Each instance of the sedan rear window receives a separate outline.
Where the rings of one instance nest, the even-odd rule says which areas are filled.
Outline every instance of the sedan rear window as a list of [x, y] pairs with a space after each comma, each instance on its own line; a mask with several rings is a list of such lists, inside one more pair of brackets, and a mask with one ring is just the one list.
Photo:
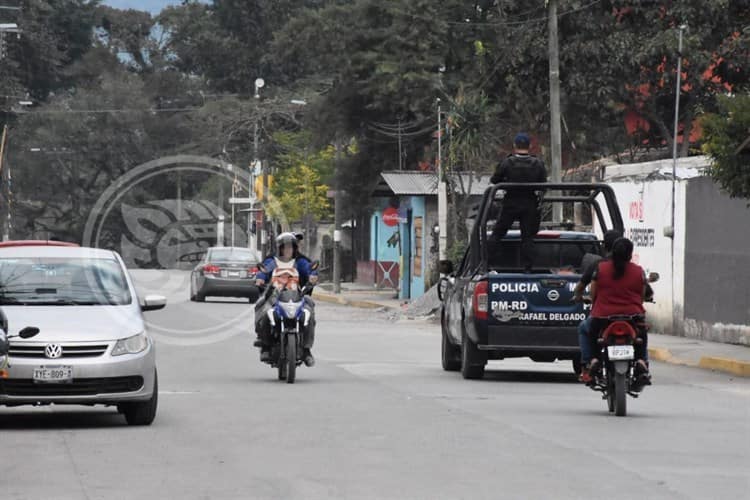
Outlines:
[[0, 258], [0, 305], [123, 305], [130, 304], [132, 299], [126, 278], [119, 262], [111, 259], [82, 258], [78, 259], [50, 258]]
[[261, 261], [260, 255], [255, 250], [240, 248], [220, 248], [216, 249], [211, 249], [208, 256], [208, 262], [241, 262], [256, 263]]

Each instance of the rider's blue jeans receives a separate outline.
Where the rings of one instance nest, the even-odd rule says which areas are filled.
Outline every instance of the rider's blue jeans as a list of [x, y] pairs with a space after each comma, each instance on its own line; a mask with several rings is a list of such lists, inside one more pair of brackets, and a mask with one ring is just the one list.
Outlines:
[[590, 362], [592, 354], [590, 345], [589, 334], [591, 327], [591, 318], [590, 316], [579, 323], [578, 330], [579, 344], [581, 351], [581, 362], [584, 366]]

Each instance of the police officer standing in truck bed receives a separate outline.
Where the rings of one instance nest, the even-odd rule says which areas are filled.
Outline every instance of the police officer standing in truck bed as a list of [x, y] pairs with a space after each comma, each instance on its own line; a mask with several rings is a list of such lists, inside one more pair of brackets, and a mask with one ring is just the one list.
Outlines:
[[[497, 245], [504, 237], [514, 222], [519, 221], [521, 236], [521, 259], [525, 272], [531, 272], [534, 260], [534, 238], [540, 227], [541, 217], [539, 206], [539, 200], [534, 190], [508, 190], [503, 200], [502, 210], [497, 220], [490, 240]], [[514, 152], [500, 163], [491, 179], [492, 184], [503, 182], [512, 183], [543, 183], [547, 181], [547, 174], [544, 164], [540, 159], [529, 153], [530, 139], [525, 133], [518, 133], [514, 139]]]

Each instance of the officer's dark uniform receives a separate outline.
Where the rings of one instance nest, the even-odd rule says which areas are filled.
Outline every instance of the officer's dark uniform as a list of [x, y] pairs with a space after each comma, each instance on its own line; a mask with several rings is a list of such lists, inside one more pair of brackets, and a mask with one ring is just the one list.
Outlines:
[[[519, 221], [521, 234], [521, 259], [525, 270], [532, 270], [534, 258], [534, 237], [540, 228], [541, 216], [538, 206], [539, 200], [533, 190], [522, 190], [516, 191], [508, 190], [503, 201], [502, 211], [498, 217], [492, 236], [492, 241], [498, 243], [505, 235], [515, 221]], [[507, 157], [500, 163], [491, 179], [491, 183], [507, 182], [512, 183], [543, 183], [547, 181], [547, 173], [542, 161], [533, 155], [516, 153]]]

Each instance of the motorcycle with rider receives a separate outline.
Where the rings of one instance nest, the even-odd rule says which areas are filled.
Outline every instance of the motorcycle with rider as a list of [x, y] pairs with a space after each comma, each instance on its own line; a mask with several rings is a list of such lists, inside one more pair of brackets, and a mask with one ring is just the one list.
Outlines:
[[298, 246], [299, 236], [287, 231], [276, 238], [276, 254], [265, 258], [256, 277], [256, 283], [263, 292], [262, 296], [255, 306], [255, 330], [258, 337], [253, 345], [260, 348], [260, 361], [279, 369], [279, 379], [285, 379], [290, 383], [294, 381], [296, 365], [304, 364], [309, 367], [314, 366], [315, 360], [311, 350], [314, 343], [316, 322], [314, 313], [315, 305], [310, 295], [318, 280], [317, 266], [319, 265], [300, 253]]
[[[658, 274], [652, 272], [648, 277], [641, 267], [632, 262], [633, 242], [621, 236], [613, 241], [607, 241], [609, 235], [605, 235], [605, 246], [608, 252], [605, 258], [593, 264], [593, 271], [590, 281], [590, 295], [588, 299], [593, 305], [589, 318], [582, 323], [579, 329], [581, 344], [583, 370], [580, 379], [593, 389], [602, 393], [608, 404], [608, 410], [619, 416], [626, 415], [626, 396], [637, 397], [646, 385], [651, 385], [651, 377], [649, 369], [647, 344], [649, 327], [645, 320], [644, 301], [653, 301], [653, 290], [649, 284], [658, 280]], [[582, 293], [586, 284], [585, 276], [576, 288], [576, 300], [583, 300]]]

